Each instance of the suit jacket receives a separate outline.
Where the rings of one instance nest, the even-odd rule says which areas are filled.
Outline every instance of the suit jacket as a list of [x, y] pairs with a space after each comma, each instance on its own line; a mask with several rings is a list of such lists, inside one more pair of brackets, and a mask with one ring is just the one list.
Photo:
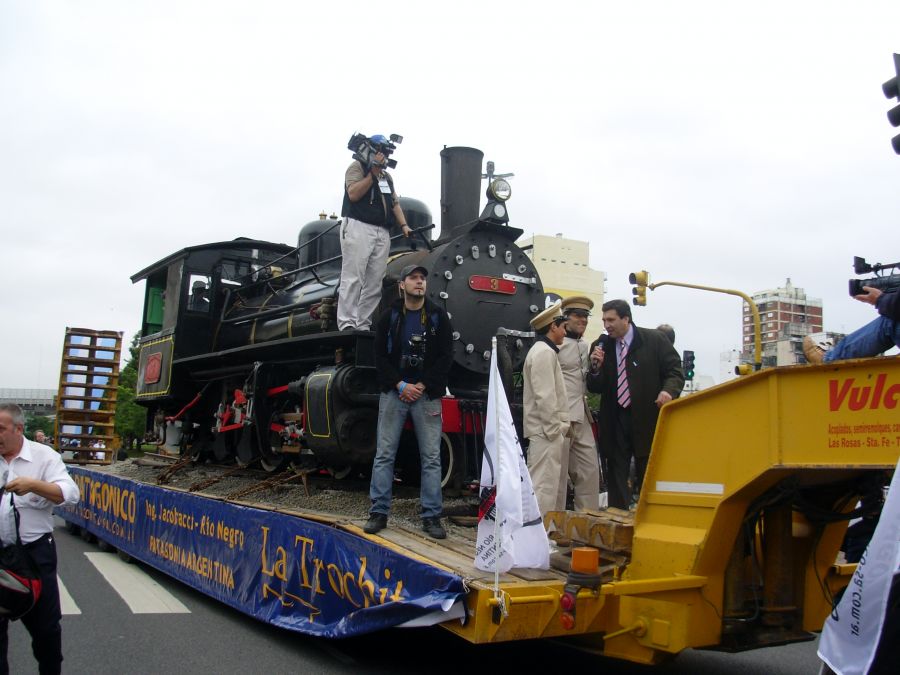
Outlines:
[[[626, 370], [630, 393], [633, 430], [632, 439], [635, 455], [639, 457], [649, 456], [659, 412], [655, 402], [659, 392], [664, 390], [676, 399], [684, 388], [684, 378], [680, 357], [667, 337], [656, 329], [645, 329], [634, 326], [634, 335], [630, 350], [627, 355]], [[617, 376], [616, 343], [607, 335], [603, 335], [591, 345], [591, 353], [597, 344], [602, 344], [606, 355], [599, 373], [588, 373], [586, 381], [588, 391], [601, 394], [599, 428], [601, 449], [613, 450], [616, 446], [615, 424], [619, 409], [616, 392]]]
[[526, 437], [541, 436], [551, 440], [569, 431], [569, 407], [556, 349], [543, 337], [537, 340], [528, 352], [523, 367], [523, 378], [524, 388], [523, 397], [524, 409], [523, 432]]

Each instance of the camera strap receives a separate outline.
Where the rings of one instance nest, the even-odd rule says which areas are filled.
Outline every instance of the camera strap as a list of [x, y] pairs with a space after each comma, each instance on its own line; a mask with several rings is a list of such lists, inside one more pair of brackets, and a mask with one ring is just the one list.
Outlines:
[[[392, 308], [387, 340], [387, 350], [389, 354], [393, 353], [393, 336], [401, 329], [400, 312], [396, 307]], [[426, 325], [429, 319], [424, 304], [420, 312], [420, 319], [423, 333], [427, 333]], [[439, 313], [436, 311], [431, 314], [430, 319], [433, 334], [436, 334], [439, 323]], [[403, 310], [403, 318], [405, 322], [406, 310], [404, 305]]]

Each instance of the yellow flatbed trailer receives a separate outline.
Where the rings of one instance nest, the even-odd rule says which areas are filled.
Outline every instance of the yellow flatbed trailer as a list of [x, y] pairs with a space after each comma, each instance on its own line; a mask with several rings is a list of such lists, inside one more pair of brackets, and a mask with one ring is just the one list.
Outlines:
[[[72, 468], [82, 488], [82, 503], [59, 514], [130, 554], [251, 615], [299, 631], [336, 637], [347, 633], [319, 631], [323, 612], [343, 601], [347, 606], [343, 627], [371, 605], [386, 604], [432, 572], [442, 575], [446, 597], [464, 603], [466, 618], [443, 621], [442, 626], [474, 644], [561, 637], [597, 653], [643, 663], [657, 663], [688, 648], [749, 649], [805, 639], [820, 628], [831, 609], [831, 599], [847, 582], [856, 566], [837, 562], [849, 515], [861, 498], [877, 498], [900, 454], [900, 358], [883, 358], [766, 370], [672, 402], [662, 409], [643, 489], [636, 512], [548, 513], [546, 524], [573, 539], [573, 546], [554, 553], [549, 571], [514, 569], [498, 578], [474, 568], [475, 531], [457, 528], [442, 542], [394, 525], [374, 536], [362, 532], [363, 519], [323, 513], [269, 508], [253, 501], [217, 498], [170, 488], [143, 489], [100, 470]], [[196, 541], [220, 546], [212, 552], [184, 553]], [[585, 549], [599, 551], [599, 561], [584, 569]], [[242, 579], [240, 566], [250, 561], [253, 579]], [[376, 630], [389, 624], [361, 622], [361, 630]], [[412, 564], [400, 583], [400, 560]], [[570, 571], [570, 555], [579, 561], [578, 572]], [[277, 535], [290, 543], [278, 545], [271, 539]], [[203, 532], [203, 517], [214, 529]]]

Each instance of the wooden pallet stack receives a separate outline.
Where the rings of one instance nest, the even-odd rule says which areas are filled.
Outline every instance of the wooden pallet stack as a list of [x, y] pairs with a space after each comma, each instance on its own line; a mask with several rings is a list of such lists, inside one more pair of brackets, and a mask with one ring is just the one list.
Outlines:
[[80, 464], [110, 464], [120, 443], [114, 429], [122, 340], [122, 332], [67, 327], [62, 355], [55, 431], [56, 447], [63, 455], [64, 461]]

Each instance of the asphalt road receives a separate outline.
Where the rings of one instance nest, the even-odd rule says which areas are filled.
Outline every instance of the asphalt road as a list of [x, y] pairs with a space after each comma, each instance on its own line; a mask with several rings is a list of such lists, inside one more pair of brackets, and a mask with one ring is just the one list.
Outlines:
[[[511, 670], [550, 672], [564, 668], [570, 672], [581, 672], [734, 675], [787, 675], [819, 673], [814, 641], [735, 654], [689, 650], [662, 666], [650, 667], [598, 657], [547, 641], [474, 646], [439, 628], [392, 630], [344, 640], [312, 638], [259, 623], [141, 564], [122, 570], [131, 577], [123, 578], [102, 569], [114, 567], [115, 554], [100, 554], [98, 547], [66, 532], [58, 519], [57, 544], [60, 556], [59, 575], [71, 599], [63, 602], [64, 673], [80, 674], [215, 673], [223, 675], [254, 673], [435, 673], [468, 672], [507, 673]], [[9, 664], [11, 673], [37, 673], [27, 633], [18, 621], [10, 626]]]

